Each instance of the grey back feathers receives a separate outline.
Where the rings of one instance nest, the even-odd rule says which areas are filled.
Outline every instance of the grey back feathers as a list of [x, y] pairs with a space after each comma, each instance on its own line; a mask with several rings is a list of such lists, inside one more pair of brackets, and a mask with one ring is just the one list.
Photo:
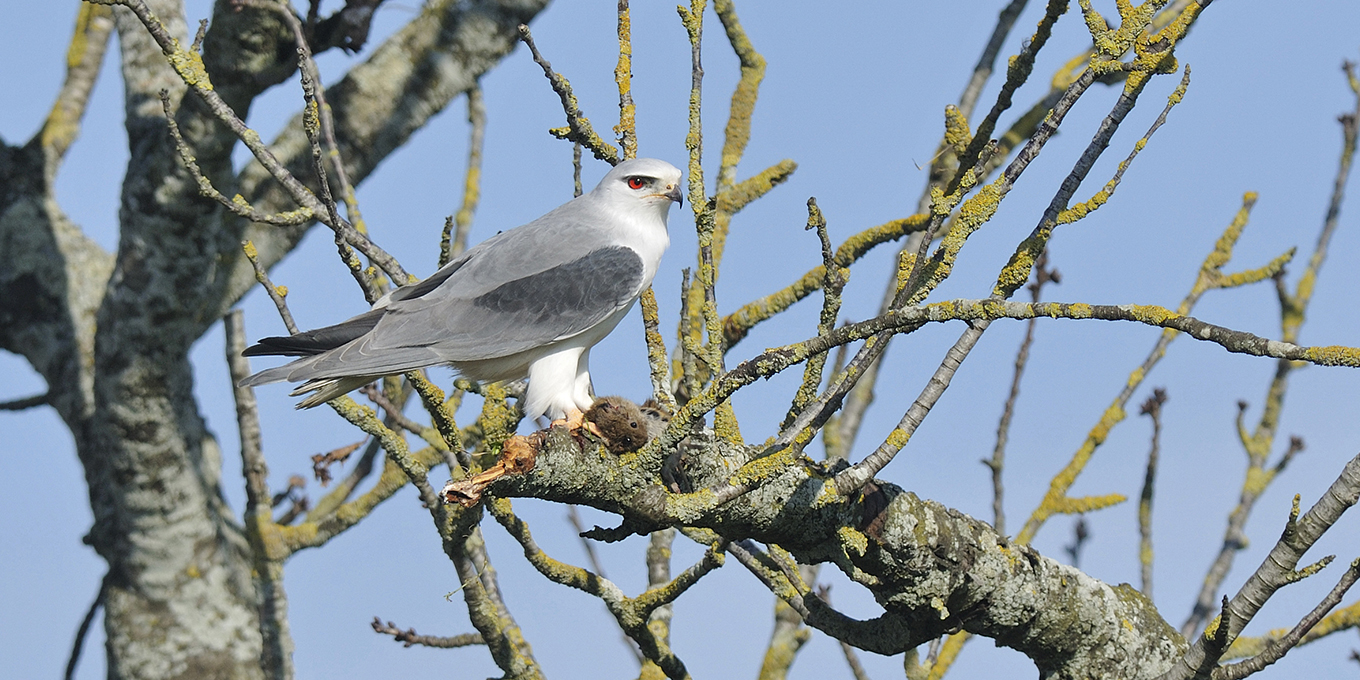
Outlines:
[[[451, 364], [479, 379], [504, 379], [504, 375], [476, 375], [475, 362], [500, 360], [547, 347], [585, 333], [608, 320], [610, 328], [650, 282], [668, 240], [665, 231], [666, 207], [678, 197], [679, 170], [661, 161], [642, 159], [619, 164], [593, 191], [564, 204], [526, 225], [497, 234], [462, 254], [425, 280], [396, 290], [378, 302], [372, 310], [335, 325], [283, 337], [266, 338], [245, 351], [246, 356], [279, 355], [304, 357], [289, 364], [259, 372], [242, 381], [247, 386], [280, 381], [322, 381], [393, 374], [436, 364]], [[513, 369], [521, 375], [527, 370], [517, 363]]]

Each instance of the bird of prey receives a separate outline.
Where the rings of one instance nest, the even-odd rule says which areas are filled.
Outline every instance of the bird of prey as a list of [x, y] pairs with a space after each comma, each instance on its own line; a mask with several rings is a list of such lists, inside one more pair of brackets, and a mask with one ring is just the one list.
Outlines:
[[530, 223], [500, 233], [461, 254], [424, 281], [396, 289], [375, 304], [372, 310], [338, 324], [285, 337], [268, 337], [244, 351], [245, 356], [278, 355], [303, 357], [290, 363], [256, 373], [241, 382], [251, 386], [283, 381], [303, 382], [292, 395], [311, 393], [297, 408], [315, 407], [381, 377], [434, 365], [449, 365], [466, 377], [487, 382], [529, 378], [522, 409], [530, 420], [542, 415], [577, 423], [593, 401], [588, 365], [590, 348], [612, 331], [656, 274], [662, 254], [669, 244], [667, 220], [670, 204], [681, 201], [680, 169], [656, 159], [634, 159], [616, 165], [593, 190], [562, 205]]

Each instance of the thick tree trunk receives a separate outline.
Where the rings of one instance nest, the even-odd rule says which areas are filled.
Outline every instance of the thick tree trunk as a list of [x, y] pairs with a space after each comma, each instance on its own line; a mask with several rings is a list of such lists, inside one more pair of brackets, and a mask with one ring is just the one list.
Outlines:
[[[240, 191], [266, 211], [294, 208], [254, 166], [234, 177], [229, 154], [237, 141], [184, 86], [140, 21], [129, 11], [87, 5], [82, 11], [65, 86], [44, 129], [22, 148], [0, 144], [0, 347], [24, 355], [49, 384], [49, 401], [70, 428], [85, 470], [95, 522], [87, 540], [110, 565], [104, 600], [109, 678], [237, 678], [286, 677], [286, 664], [263, 664], [258, 602], [248, 542], [221, 493], [221, 454], [193, 399], [189, 346], [249, 288], [239, 244], [247, 233], [261, 241], [262, 260], [271, 265], [294, 247], [308, 227], [285, 230], [246, 224], [199, 195], [197, 185], [179, 163], [161, 110], [160, 91], [168, 91], [180, 127], [204, 172], [227, 196]], [[546, 3], [541, 0], [463, 3], [437, 0], [337, 85], [330, 105], [347, 146], [350, 175], [358, 181], [514, 47], [516, 25], [531, 20]], [[116, 256], [103, 251], [66, 218], [53, 198], [52, 182], [66, 149], [74, 138], [113, 26], [120, 38], [130, 156], [119, 213], [120, 241]], [[273, 12], [218, 3], [202, 54], [217, 93], [243, 117], [255, 97], [297, 70], [292, 36]], [[274, 144], [279, 157], [308, 182], [310, 154], [293, 128]], [[149, 9], [184, 46], [190, 41], [179, 0], [148, 0]], [[291, 650], [288, 640], [272, 640], [276, 649]]]
[[[243, 225], [221, 217], [218, 205], [198, 195], [196, 183], [177, 163], [158, 96], [163, 89], [178, 100], [186, 90], [136, 16], [121, 8], [114, 12], [120, 39], [130, 157], [121, 197], [119, 253], [97, 317], [93, 418], [76, 444], [86, 471], [95, 523], [88, 540], [110, 565], [104, 602], [110, 677], [163, 678], [259, 678], [261, 642], [247, 543], [220, 491], [221, 455], [197, 410], [187, 350], [209, 321], [198, 316], [222, 296], [216, 264], [239, 242]], [[193, 99], [184, 101], [180, 117], [191, 143], [206, 150], [199, 163], [211, 178], [231, 178], [224, 134]], [[149, 5], [174, 36], [188, 39], [179, 0], [157, 0]]]

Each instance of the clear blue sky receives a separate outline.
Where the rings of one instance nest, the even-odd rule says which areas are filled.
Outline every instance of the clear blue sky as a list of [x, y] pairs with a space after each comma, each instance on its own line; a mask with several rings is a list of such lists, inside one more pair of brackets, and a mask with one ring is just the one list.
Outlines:
[[[1221, 0], [1210, 7], [1176, 54], [1194, 67], [1190, 93], [1127, 174], [1111, 204], [1055, 236], [1051, 255], [1064, 280], [1046, 294], [1053, 300], [1176, 305], [1246, 190], [1262, 195], [1229, 270], [1258, 266], [1292, 246], [1311, 252], [1334, 176], [1341, 134], [1334, 118], [1354, 105], [1338, 65], [1356, 57], [1360, 4], [1338, 0], [1284, 6], [1259, 0]], [[800, 163], [793, 178], [735, 219], [718, 296], [723, 311], [781, 287], [820, 261], [815, 239], [803, 230], [806, 198], [816, 195], [836, 240], [913, 211], [941, 129], [943, 107], [957, 99], [1002, 2], [868, 2], [830, 11], [825, 3], [745, 1], [737, 8], [754, 44], [770, 62], [741, 178], [787, 157]], [[453, 573], [414, 494], [402, 493], [328, 547], [296, 555], [286, 570], [299, 677], [384, 677], [436, 673], [474, 679], [498, 674], [484, 649], [404, 649], [367, 628], [374, 614], [431, 635], [470, 632]], [[1138, 495], [1150, 426], [1135, 411], [1153, 385], [1169, 389], [1155, 522], [1157, 605], [1174, 626], [1182, 621], [1219, 541], [1245, 467], [1232, 425], [1238, 399], [1249, 401], [1253, 423], [1274, 365], [1182, 338], [1131, 402], [1131, 415], [1103, 447], [1073, 493]], [[11, 677], [50, 677], [61, 672], [75, 627], [98, 586], [104, 564], [79, 540], [91, 523], [84, 480], [66, 429], [49, 409], [0, 414], [4, 491], [0, 501], [0, 654]], [[1054, 321], [1041, 324], [1011, 438], [1006, 474], [1009, 527], [1017, 527], [1155, 340], [1157, 330], [1123, 324]], [[983, 338], [932, 415], [884, 477], [927, 497], [990, 521], [990, 481], [979, 459], [989, 455], [1023, 326], [998, 322]], [[472, 240], [530, 220], [571, 196], [570, 147], [544, 132], [563, 123], [557, 99], [522, 48], [484, 79], [489, 117], [483, 198]], [[466, 149], [464, 102], [459, 99], [360, 188], [361, 207], [377, 239], [419, 275], [433, 270], [442, 218], [457, 209]], [[1234, 592], [1277, 535], [1294, 492], [1311, 504], [1360, 446], [1360, 373], [1310, 367], [1293, 376], [1280, 436], [1303, 435], [1309, 447], [1263, 497], [1247, 530], [1253, 541], [1224, 586]], [[551, 678], [628, 677], [636, 667], [603, 607], [585, 595], [550, 584], [525, 564], [516, 545], [492, 524], [486, 534], [510, 606]], [[770, 631], [773, 597], [733, 562], [707, 578], [677, 604], [673, 644], [696, 678], [754, 677]], [[955, 275], [936, 298], [985, 296], [998, 267], [1030, 229], [1116, 94], [1098, 86], [1078, 107], [993, 220], [969, 242]], [[0, 33], [0, 136], [13, 145], [34, 134], [57, 89], [76, 4], [12, 3]], [[671, 3], [634, 3], [635, 82], [641, 152], [683, 166], [689, 47]], [[115, 245], [118, 185], [126, 159], [116, 47], [111, 50], [84, 129], [59, 178], [58, 198], [73, 220], [107, 248]], [[602, 132], [616, 120], [614, 2], [555, 3], [532, 26], [541, 50], [574, 85], [586, 112]], [[1302, 337], [1306, 344], [1360, 344], [1360, 323], [1351, 308], [1360, 260], [1360, 205], [1347, 204]], [[301, 326], [322, 326], [363, 310], [325, 235], [315, 233], [276, 271]], [[276, 485], [309, 467], [309, 455], [358, 440], [327, 411], [295, 412], [282, 387], [260, 389], [267, 453]], [[933, 327], [895, 341], [856, 455], [861, 456], [892, 428], [961, 328]], [[224, 490], [235, 508], [243, 507], [236, 436], [219, 325], [194, 348], [200, 406], [224, 450]], [[1089, 516], [1093, 536], [1080, 566], [1105, 581], [1137, 583], [1135, 506], [1126, 504]], [[594, 351], [596, 390], [641, 399], [649, 392], [638, 319], [631, 318]], [[708, 176], [712, 177], [737, 64], [711, 12], [704, 52]], [[1269, 284], [1208, 294], [1195, 315], [1231, 327], [1278, 337], [1278, 309]], [[1357, 671], [1347, 655], [1360, 641], [1349, 632], [1298, 651], [1261, 677], [1336, 676]], [[754, 386], [735, 401], [749, 440], [772, 434], [796, 379], [785, 377]], [[1176, 77], [1154, 81], [1079, 196], [1094, 192], [1158, 112]], [[695, 261], [688, 210], [672, 213], [672, 247], [655, 282], [666, 325], [673, 329], [681, 268]], [[1336, 581], [1337, 566], [1278, 595], [1247, 632], [1292, 625]], [[516, 505], [550, 555], [585, 563], [560, 506], [519, 500]], [[885, 246], [855, 269], [843, 315], [862, 320], [876, 309], [895, 246]], [[1018, 106], [1034, 101], [1055, 68], [1089, 42], [1076, 8], [1062, 20]], [[1018, 654], [975, 639], [949, 677], [1029, 676], [1034, 667]], [[814, 299], [761, 328], [733, 352], [731, 361], [811, 334], [819, 305]], [[646, 585], [642, 538], [600, 548], [610, 576], [633, 594]], [[793, 678], [849, 677], [837, 644], [817, 633], [793, 668]], [[297, 89], [287, 84], [267, 95], [249, 121], [269, 138], [298, 107]], [[2, 355], [0, 401], [42, 392], [42, 380], [18, 357]], [[829, 568], [822, 571], [838, 607], [862, 618], [879, 612], [868, 594]], [[249, 335], [276, 334], [282, 327], [262, 294], [244, 301]], [[1355, 558], [1356, 518], [1348, 517], [1312, 553]], [[1036, 548], [1060, 560], [1072, 520], [1057, 517], [1037, 537]], [[103, 677], [102, 628], [88, 640], [79, 678]], [[1037, 20], [1044, 3], [1032, 2], [1002, 53], [1014, 54]], [[873, 678], [901, 677], [901, 660], [861, 654]], [[410, 18], [413, 9], [393, 3], [379, 11], [377, 36]], [[328, 53], [320, 64], [329, 81], [343, 72], [348, 58]], [[677, 540], [676, 569], [698, 558], [700, 549]], [[207, 0], [189, 2], [190, 21], [209, 15]], [[605, 172], [594, 162], [585, 168], [588, 185]], [[609, 525], [611, 518], [585, 510], [586, 521]]]

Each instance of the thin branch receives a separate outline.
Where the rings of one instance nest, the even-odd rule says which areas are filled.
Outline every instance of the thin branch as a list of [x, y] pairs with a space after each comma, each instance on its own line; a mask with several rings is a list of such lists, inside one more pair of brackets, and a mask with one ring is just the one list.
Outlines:
[[[901, 309], [867, 321], [843, 326], [830, 333], [793, 344], [771, 349], [742, 362], [683, 406], [660, 438], [652, 440], [640, 453], [643, 460], [673, 446], [688, 433], [688, 425], [751, 382], [780, 372], [814, 355], [845, 344], [887, 333], [909, 333], [926, 323], [950, 321], [987, 322], [1002, 318], [1023, 319], [1042, 317], [1089, 320], [1126, 321], [1178, 331], [1200, 340], [1220, 345], [1229, 352], [1307, 362], [1318, 365], [1360, 367], [1360, 349], [1342, 346], [1308, 347], [1281, 342], [1211, 324], [1158, 306], [1130, 305], [1092, 305], [1081, 303], [1025, 303], [984, 299], [947, 301]], [[766, 450], [776, 450], [786, 445], [777, 438]], [[1099, 438], [1102, 442], [1108, 428], [1102, 428]], [[1282, 261], [1262, 269], [1283, 266]], [[677, 432], [676, 422], [687, 424]], [[1042, 524], [1042, 519], [1031, 518], [1031, 522]], [[846, 484], [857, 484], [859, 480], [849, 480]], [[1155, 351], [1151, 361], [1161, 356]], [[1086, 451], [1082, 466], [1091, 452]]]
[[806, 624], [838, 640], [847, 642], [861, 649], [885, 655], [899, 654], [909, 647], [913, 632], [903, 619], [889, 612], [875, 619], [863, 621], [853, 619], [832, 608], [820, 598], [808, 592], [800, 592], [773, 560], [751, 540], [730, 543], [726, 550], [778, 597], [787, 603], [801, 616]]
[[283, 584], [282, 558], [272, 555], [266, 545], [266, 538], [278, 528], [273, 519], [272, 500], [268, 488], [268, 468], [263, 452], [258, 410], [253, 388], [240, 384], [250, 373], [249, 361], [243, 354], [247, 343], [242, 310], [234, 309], [224, 320], [226, 358], [232, 383], [241, 448], [242, 468], [247, 499], [244, 520], [247, 538], [251, 548], [252, 570], [256, 588], [260, 633], [264, 642], [260, 663], [270, 677], [291, 678], [293, 674], [292, 643], [287, 615], [287, 598]]
[[664, 587], [649, 590], [636, 598], [627, 598], [617, 585], [597, 574], [559, 561], [547, 555], [537, 544], [524, 521], [515, 515], [508, 499], [500, 498], [486, 502], [487, 508], [502, 526], [521, 544], [525, 556], [540, 573], [556, 583], [578, 589], [601, 599], [627, 635], [637, 642], [645, 658], [658, 666], [670, 679], [681, 680], [689, 677], [683, 663], [674, 655], [665, 639], [654, 634], [647, 624], [649, 616], [655, 609], [674, 600], [707, 572], [721, 564], [721, 558], [712, 548], [702, 562]]
[[202, 172], [191, 148], [183, 137], [173, 112], [170, 95], [167, 90], [161, 90], [160, 97], [166, 122], [182, 164], [198, 185], [200, 194], [210, 198], [238, 216], [254, 222], [279, 226], [295, 226], [308, 222], [316, 217], [312, 210], [305, 207], [278, 213], [266, 213], [252, 206], [238, 195], [230, 199], [223, 195]]
[[623, 154], [623, 160], [635, 159], [637, 155], [637, 147], [635, 107], [631, 92], [631, 60], [632, 56], [631, 33], [631, 21], [628, 0], [618, 0], [617, 8], [618, 16], [619, 59], [614, 72], [619, 94], [620, 120], [614, 131], [618, 137]]
[[[311, 56], [304, 45], [298, 49], [300, 78], [305, 103], [303, 114], [303, 127], [311, 148], [314, 170], [316, 174], [322, 203], [331, 223], [340, 225], [341, 221], [336, 203], [331, 192], [321, 140], [323, 129], [320, 112], [324, 108], [318, 96], [320, 90], [314, 76], [308, 67]], [[362, 290], [369, 305], [373, 305], [382, 296], [385, 286], [376, 281], [354, 254], [348, 241], [338, 230], [334, 240], [338, 255]], [[408, 283], [409, 277], [404, 277], [397, 282], [403, 284]]]
[[[1299, 560], [1343, 514], [1360, 499], [1360, 454], [1348, 462], [1341, 473], [1306, 514], [1299, 518], [1299, 497], [1295, 496], [1293, 508], [1280, 539], [1231, 600], [1226, 602], [1224, 609], [1231, 612], [1231, 618], [1209, 626], [1180, 660], [1158, 680], [1173, 680], [1204, 676], [1226, 648], [1264, 605], [1279, 589], [1317, 572], [1329, 562], [1330, 557], [1306, 568], [1295, 570]], [[1221, 649], [1213, 633], [1225, 628], [1225, 643]]]
[[855, 680], [870, 680], [870, 678], [860, 662], [857, 653], [852, 646], [847, 643], [842, 641], [838, 641], [848, 665]]
[[[446, 554], [454, 564], [463, 585], [462, 590], [472, 623], [482, 635], [498, 666], [512, 676], [541, 678], [542, 674], [522, 633], [500, 595], [478, 531], [467, 510], [444, 504], [428, 481], [428, 462], [410, 452], [403, 438], [378, 420], [371, 409], [359, 406], [348, 395], [330, 400], [327, 404], [343, 418], [363, 431], [379, 439], [391, 462], [412, 482], [435, 523]], [[428, 408], [433, 392], [421, 392]], [[407, 374], [408, 379], [422, 377], [413, 372]]]
[[573, 145], [573, 196], [576, 197], [583, 195], [582, 177], [582, 147], [580, 143], [576, 141]]
[[1360, 576], [1360, 559], [1353, 561], [1340, 580], [1320, 603], [1312, 610], [1284, 637], [1269, 644], [1264, 651], [1248, 660], [1216, 669], [1212, 676], [1214, 680], [1239, 680], [1260, 671], [1282, 658], [1286, 653], [1299, 644], [1306, 634], [1324, 618], [1330, 610], [1336, 606]]
[[74, 30], [66, 55], [66, 71], [63, 83], [49, 112], [35, 138], [46, 151], [44, 167], [49, 182], [54, 178], [67, 151], [80, 133], [80, 123], [86, 111], [90, 96], [98, 79], [114, 22], [110, 8], [84, 3], [80, 3]]
[[461, 207], [452, 219], [452, 224], [457, 226], [451, 241], [447, 246], [441, 242], [441, 255], [439, 264], [441, 268], [452, 258], [462, 253], [467, 247], [473, 219], [480, 197], [480, 186], [485, 135], [486, 115], [483, 95], [480, 86], [475, 86], [467, 91], [468, 105], [468, 121], [471, 127], [467, 166], [464, 183], [464, 190]]
[[[804, 445], [811, 440], [811, 436], [841, 404], [843, 399], [866, 369], [877, 360], [886, 347], [890, 335], [884, 334], [859, 350], [842, 373], [841, 377], [801, 414], [775, 441], [775, 445], [786, 446], [798, 441]], [[1094, 81], [1093, 77], [1083, 77], [1074, 82], [1021, 152], [1017, 156], [1000, 179], [987, 187], [987, 199], [979, 203], [974, 213], [974, 229], [989, 219], [1015, 182], [1056, 132], [1066, 114], [1079, 98]], [[889, 309], [899, 306], [900, 290]], [[931, 230], [939, 216], [933, 215], [927, 230]]]
[[1027, 0], [1013, 0], [999, 12], [997, 22], [989, 39], [959, 100], [957, 107], [961, 115], [966, 118], [970, 116], [985, 84], [991, 75], [1001, 48], [1019, 16], [1027, 5]]
[[420, 437], [442, 454], [444, 454], [446, 465], [452, 470], [460, 469], [461, 465], [457, 457], [450, 449], [442, 434], [436, 429], [412, 420], [403, 413], [405, 398], [409, 396], [411, 390], [403, 390], [401, 403], [395, 403], [381, 390], [372, 383], [359, 390], [384, 412], [384, 422], [389, 427], [399, 427]]
[[[1005, 134], [995, 141], [997, 150], [989, 162], [979, 164], [981, 177], [990, 176], [1004, 161], [1018, 144], [1040, 132], [1050, 121], [1049, 111], [1058, 111], [1074, 85], [1091, 78], [1091, 50], [1064, 64], [1053, 79], [1050, 91], [1015, 121]], [[838, 420], [840, 431], [836, 436], [847, 450], [853, 447], [865, 412], [873, 401], [881, 354], [886, 350], [888, 342], [886, 338], [876, 343], [878, 356], [857, 356], [852, 364], [859, 381], [846, 387], [844, 396], [835, 396], [834, 400], [847, 399]], [[1154, 16], [1149, 29], [1158, 33], [1146, 36], [1128, 30], [1118, 49], [1126, 51], [1133, 42], [1141, 42], [1152, 47], [1143, 51], [1149, 55], [1162, 55], [1161, 50], [1174, 46], [1208, 2], [1189, 7], [1191, 0], [1177, 0]], [[1028, 60], [1023, 52], [1011, 61], [1007, 82], [997, 100], [1003, 109], [1009, 107], [1007, 87], [1013, 92], [1028, 76]], [[932, 164], [932, 173], [920, 198], [918, 210], [926, 210], [932, 202], [932, 192], [943, 183], [943, 167]], [[1050, 30], [1046, 25], [1067, 10], [1067, 2], [1050, 2], [1038, 31], [1027, 44], [1032, 47], [1034, 40]], [[889, 281], [879, 313], [893, 309], [901, 275], [900, 271]], [[909, 239], [898, 255], [899, 270], [925, 238], [919, 234]], [[1106, 76], [1101, 82], [1114, 83], [1124, 75], [1118, 72]], [[1140, 17], [1138, 21], [1124, 21], [1123, 27], [1143, 25]], [[985, 139], [987, 135], [979, 133], [973, 136], [972, 144]], [[1173, 19], [1177, 20], [1174, 29], [1166, 32]], [[965, 173], [955, 172], [954, 182]], [[968, 111], [960, 111], [960, 118], [966, 118]], [[1017, 160], [1026, 154], [1022, 151]]]
[[1011, 107], [1013, 94], [1028, 80], [1039, 52], [1046, 44], [1059, 17], [1067, 11], [1069, 0], [1050, 0], [1034, 33], [1024, 44], [1020, 52], [1008, 61], [1007, 77], [992, 107], [981, 123], [977, 125], [971, 141], [959, 156], [960, 167], [950, 185], [956, 185], [961, 176], [976, 162], [984, 146], [990, 139], [1000, 115]]
[[[1016, 540], [1029, 543], [1048, 518], [1059, 511], [1073, 509], [1066, 502], [1066, 493], [1115, 426], [1125, 418], [1127, 405], [1134, 393], [1164, 356], [1169, 345], [1180, 334], [1173, 329], [1162, 332], [1143, 362], [1131, 372], [1129, 378], [1069, 461], [1053, 478], [1044, 499], [1032, 513]], [[1259, 268], [1225, 275], [1220, 270], [1230, 259], [1236, 244], [1247, 224], [1256, 196], [1250, 193], [1244, 196], [1242, 205], [1202, 263], [1195, 282], [1176, 310], [1176, 314], [1188, 314], [1207, 291], [1263, 280], [1280, 271], [1288, 260], [1288, 253]]]
[[[837, 266], [827, 230], [827, 223], [814, 197], [807, 200], [808, 218], [806, 230], [814, 230], [820, 242], [825, 278], [822, 286], [824, 301], [817, 327], [817, 334], [824, 334], [834, 329], [842, 302], [841, 293], [849, 277], [849, 271]], [[815, 397], [821, 385], [826, 358], [824, 353], [810, 357], [805, 366], [803, 380], [785, 417], [781, 428], [786, 427]]]
[[445, 398], [445, 392], [428, 379], [421, 369], [405, 373], [407, 380], [419, 396], [437, 431], [444, 441], [446, 449], [454, 455], [448, 461], [451, 474], [456, 475], [460, 469], [464, 471], [469, 470], [471, 466], [470, 454], [466, 451], [462, 439], [462, 434], [456, 423], [454, 409]]
[[299, 330], [286, 303], [287, 287], [274, 285], [259, 260], [257, 249], [251, 241], [244, 241], [242, 244], [244, 253], [254, 269], [256, 279], [262, 286], [276, 307], [285, 326], [290, 335], [298, 334]]
[[[1360, 602], [1352, 602], [1351, 604], [1330, 613], [1302, 638], [1298, 645], [1305, 645], [1335, 633], [1355, 628], [1360, 625]], [[1286, 628], [1272, 630], [1263, 635], [1250, 637], [1243, 636], [1236, 639], [1224, 657], [1228, 659], [1239, 659], [1259, 654], [1265, 650], [1268, 645], [1285, 637], [1291, 630]]]
[[[330, 108], [327, 104], [319, 70], [314, 60], [306, 29], [289, 2], [280, 2], [272, 4], [276, 11], [292, 29], [300, 60], [299, 69], [303, 75], [304, 91], [308, 80], [313, 83], [310, 98], [314, 101], [319, 120], [320, 132], [346, 207], [348, 219], [360, 233], [367, 234], [367, 230], [358, 205], [357, 197], [347, 171], [336, 140], [334, 119]], [[355, 41], [361, 47], [367, 35], [368, 22], [364, 20], [362, 36]], [[328, 204], [328, 210], [334, 205], [328, 198], [329, 187], [325, 186], [323, 177], [323, 198]], [[376, 0], [365, 15], [366, 19], [382, 0]], [[398, 280], [396, 285], [404, 285], [411, 280]], [[332, 16], [344, 16], [345, 10], [341, 11]]]
[[396, 260], [360, 233], [347, 221], [327, 223], [329, 217], [322, 202], [282, 164], [254, 130], [247, 127], [213, 87], [199, 55], [182, 47], [142, 0], [87, 0], [95, 4], [126, 6], [136, 15], [165, 55], [169, 63], [184, 82], [197, 93], [212, 114], [243, 142], [270, 175], [276, 179], [288, 194], [301, 208], [309, 210], [319, 219], [391, 276], [393, 280], [405, 282], [410, 278]]
[[391, 635], [394, 641], [401, 643], [407, 648], [417, 645], [435, 648], [454, 648], [475, 645], [484, 645], [485, 643], [480, 633], [469, 633], [446, 637], [423, 635], [417, 634], [413, 627], [404, 631], [398, 628], [395, 623], [390, 621], [384, 624], [379, 617], [375, 616], [371, 624], [374, 631], [381, 634]]
[[0, 402], [0, 411], [20, 411], [50, 403], [51, 393], [47, 392], [42, 394]]
[[87, 610], [77, 630], [68, 659], [64, 675], [64, 680], [73, 680], [83, 650], [83, 646], [97, 613], [105, 604], [108, 575], [106, 574], [101, 580], [100, 586], [96, 596]]
[[[1000, 274], [992, 295], [992, 299], [1007, 299], [1030, 275], [1030, 270], [1041, 254], [1056, 226], [1080, 219], [1103, 204], [1114, 192], [1125, 170], [1144, 147], [1145, 143], [1165, 121], [1168, 113], [1181, 99], [1190, 80], [1187, 67], [1179, 86], [1174, 90], [1162, 112], [1097, 197], [1074, 208], [1068, 208], [1071, 198], [1106, 148], [1125, 117], [1135, 106], [1143, 87], [1126, 89], [1107, 115], [1046, 209], [1039, 223]], [[897, 455], [947, 388], [952, 377], [990, 322], [984, 320], [972, 324], [949, 351], [929, 382], [886, 440], [864, 460], [837, 474], [836, 483], [839, 492], [847, 494], [861, 487]], [[920, 267], [919, 258], [911, 269], [920, 275], [919, 284], [915, 272], [897, 296], [896, 303], [905, 303], [924, 296], [949, 275], [953, 261], [969, 234], [990, 218], [990, 214], [970, 221], [957, 220], [928, 265]], [[1017, 157], [1018, 162], [1033, 145], [1032, 141]], [[961, 190], [968, 188], [968, 181], [959, 184]], [[978, 198], [988, 194], [985, 188]]]
[[616, 166], [620, 161], [618, 150], [600, 138], [593, 129], [589, 121], [581, 112], [576, 99], [566, 78], [552, 70], [551, 64], [542, 56], [535, 44], [528, 26], [522, 24], [518, 26], [519, 37], [529, 48], [534, 61], [541, 67], [555, 92], [559, 95], [568, 123], [567, 127], [550, 129], [549, 133], [558, 138], [581, 144], [590, 150], [595, 157]]
[[[1245, 546], [1244, 528], [1256, 501], [1277, 472], [1266, 468], [1267, 459], [1272, 451], [1290, 375], [1296, 367], [1291, 361], [1280, 361], [1266, 392], [1265, 403], [1258, 424], [1249, 437], [1240, 422], [1238, 427], [1248, 459], [1248, 469], [1236, 507], [1231, 511], [1218, 554], [1211, 563], [1191, 611], [1181, 628], [1182, 636], [1191, 637], [1204, 622], [1211, 610], [1213, 600], [1241, 548]], [[1282, 277], [1275, 278], [1281, 306], [1282, 341], [1296, 342], [1332, 236], [1339, 224], [1339, 214], [1360, 137], [1357, 120], [1360, 115], [1360, 93], [1356, 93], [1356, 110], [1339, 118], [1343, 136], [1341, 153], [1325, 218], [1312, 256], [1292, 293], [1286, 288]], [[1280, 460], [1281, 466], [1292, 457], [1292, 452]]]
[[[820, 289], [827, 280], [825, 265], [819, 265], [806, 273], [796, 281], [781, 290], [746, 304], [723, 318], [725, 345], [729, 350], [744, 338], [757, 324], [769, 319]], [[923, 213], [895, 220], [865, 230], [847, 239], [836, 249], [835, 262], [838, 268], [848, 268], [877, 246], [920, 231], [928, 225], [930, 215]]]
[[1080, 568], [1080, 561], [1082, 553], [1091, 535], [1088, 523], [1085, 520], [1084, 516], [1078, 516], [1073, 524], [1073, 539], [1071, 543], [1063, 547], [1063, 551], [1067, 554], [1070, 560], [1070, 564], [1075, 568]]
[[644, 328], [644, 336], [648, 352], [648, 360], [653, 396], [667, 413], [674, 413], [677, 406], [671, 387], [672, 378], [667, 358], [668, 354], [664, 339], [659, 332], [659, 312], [653, 288], [649, 285], [641, 294], [639, 301]]
[[[592, 570], [602, 578], [608, 578], [595, 550], [593, 542], [584, 536], [586, 530], [575, 505], [568, 504], [567, 509], [567, 517], [575, 532], [581, 540], [582, 546]], [[621, 628], [622, 640], [641, 667], [646, 661], [636, 644]], [[650, 561], [651, 553], [650, 548], [647, 555]]]
[[[720, 376], [723, 371], [724, 338], [721, 321], [718, 315], [715, 287], [719, 272], [719, 259], [715, 256], [716, 210], [716, 199], [706, 198], [703, 168], [703, 141], [701, 112], [703, 71], [701, 53], [705, 0], [692, 0], [689, 9], [679, 5], [677, 9], [688, 36], [691, 48], [691, 83], [689, 99], [689, 128], [685, 143], [689, 158], [688, 167], [688, 189], [698, 238], [699, 264], [694, 281], [702, 294], [702, 303], [698, 311], [708, 338], [702, 357], [708, 367], [711, 376]], [[695, 312], [691, 300], [691, 313]]]
[[1141, 592], [1151, 600], [1153, 590], [1153, 551], [1151, 535], [1152, 527], [1152, 505], [1158, 461], [1162, 423], [1161, 418], [1161, 407], [1167, 400], [1166, 391], [1162, 388], [1156, 388], [1142, 406], [1139, 413], [1151, 417], [1153, 428], [1147, 465], [1138, 510], [1138, 523], [1140, 539], [1139, 559], [1141, 574]]
[[[981, 461], [990, 470], [992, 479], [994, 526], [998, 533], [1005, 535], [1004, 489], [1003, 478], [1005, 451], [1015, 407], [1019, 394], [1021, 380], [1027, 363], [1037, 324], [1037, 319], [1031, 319], [1026, 324], [1025, 334], [1016, 356], [1011, 386], [997, 428], [997, 438], [992, 457]], [[1043, 286], [1049, 282], [1060, 283], [1061, 277], [1057, 270], [1047, 268], [1048, 257], [1046, 249], [1035, 263], [1033, 282], [1029, 284], [1032, 302], [1039, 303]]]

